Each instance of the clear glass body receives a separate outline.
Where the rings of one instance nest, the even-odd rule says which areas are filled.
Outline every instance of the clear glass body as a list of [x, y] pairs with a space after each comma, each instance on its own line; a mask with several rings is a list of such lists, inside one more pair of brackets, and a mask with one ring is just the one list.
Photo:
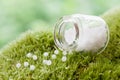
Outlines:
[[107, 45], [109, 40], [109, 30], [107, 25], [105, 21], [101, 18], [97, 16], [86, 15], [78, 14], [73, 14], [75, 15], [64, 16], [61, 18], [60, 19], [55, 26], [54, 33], [54, 41], [57, 47], [62, 50], [69, 51], [78, 51], [76, 52], [82, 51], [99, 52], [103, 51]]

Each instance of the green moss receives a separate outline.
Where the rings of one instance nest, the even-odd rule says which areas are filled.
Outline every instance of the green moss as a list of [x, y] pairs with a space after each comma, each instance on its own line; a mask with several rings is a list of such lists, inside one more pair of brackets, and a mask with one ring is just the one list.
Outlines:
[[[86, 54], [72, 53], [67, 55], [67, 60], [66, 62], [62, 62], [61, 60], [62, 56], [62, 52], [60, 51], [61, 52], [57, 55], [57, 59], [53, 60], [51, 58], [51, 56], [56, 48], [53, 40], [53, 36], [52, 32], [46, 31], [29, 31], [25, 33], [18, 39], [12, 42], [1, 50], [0, 55], [0, 80], [6, 80], [10, 79], [17, 80], [69, 80], [67, 79], [72, 80], [118, 80], [120, 77], [120, 52], [120, 8], [109, 11], [101, 16], [108, 24], [108, 25], [110, 29], [110, 41], [106, 49], [100, 54], [96, 54], [92, 55], [87, 53]], [[30, 71], [28, 66], [26, 69], [23, 65], [24, 61], [28, 61], [31, 65], [35, 65], [36, 67], [37, 68], [33, 71]], [[31, 58], [27, 58], [26, 55], [26, 54], [30, 52], [38, 56], [38, 60], [36, 61], [32, 60]], [[49, 66], [45, 65], [42, 63], [44, 59], [50, 59], [52, 60], [52, 65]], [[43, 52], [47, 52], [45, 51], [49, 52], [49, 56], [47, 57], [43, 57]], [[19, 61], [22, 65], [18, 70], [16, 67], [16, 65]]]

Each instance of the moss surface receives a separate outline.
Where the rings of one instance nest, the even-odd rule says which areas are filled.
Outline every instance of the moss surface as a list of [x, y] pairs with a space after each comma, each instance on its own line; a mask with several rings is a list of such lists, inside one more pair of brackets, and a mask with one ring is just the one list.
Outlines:
[[[72, 53], [67, 55], [67, 60], [66, 62], [62, 62], [61, 60], [62, 56], [63, 56], [61, 50], [59, 53], [57, 56], [58, 57], [54, 60], [51, 59], [51, 56], [56, 48], [55, 47], [53, 39], [53, 35], [52, 32], [44, 31], [29, 31], [25, 33], [18, 39], [12, 42], [1, 50], [0, 55], [0, 80], [10, 80], [8, 79], [17, 80], [119, 80], [120, 76], [120, 8], [116, 9], [109, 11], [101, 16], [108, 24], [110, 29], [110, 41], [106, 49], [100, 54], [96, 54], [92, 55], [87, 53], [82, 54], [78, 53]], [[34, 71], [30, 71], [29, 67], [24, 67], [23, 64], [26, 60], [27, 61], [32, 65], [35, 65], [36, 69]], [[27, 52], [28, 53], [30, 52], [38, 56], [38, 60], [34, 61], [33, 59], [29, 58], [26, 57]], [[43, 64], [43, 60], [45, 60], [46, 59], [50, 59], [52, 60], [52, 65], [48, 66]], [[43, 52], [47, 52], [45, 51], [49, 52], [49, 56], [48, 57], [44, 57], [43, 54]], [[15, 67], [18, 62], [21, 63], [21, 67], [19, 69]]]

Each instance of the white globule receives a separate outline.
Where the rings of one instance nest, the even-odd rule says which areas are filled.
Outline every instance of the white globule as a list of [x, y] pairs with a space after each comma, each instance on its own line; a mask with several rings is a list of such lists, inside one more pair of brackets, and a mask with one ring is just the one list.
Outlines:
[[52, 64], [52, 61], [51, 60], [47, 60], [47, 64], [48, 66]]
[[69, 69], [69, 66], [68, 66], [66, 67], [65, 68], [65, 69]]
[[67, 57], [65, 56], [62, 57], [62, 62], [65, 62], [67, 59]]
[[35, 68], [35, 66], [34, 65], [30, 65], [30, 69], [32, 72]]
[[52, 64], [52, 61], [50, 60], [43, 60], [43, 64], [48, 65], [48, 66]]
[[65, 51], [61, 52], [64, 54], [62, 55], [67, 55], [67, 52]]
[[56, 55], [54, 53], [52, 56], [52, 59], [56, 59]]
[[26, 56], [26, 57], [31, 58], [32, 57], [32, 53], [28, 53]]
[[28, 67], [29, 63], [28, 62], [24, 62], [24, 66], [27, 67]]
[[20, 62], [19, 64], [18, 62], [16, 65], [17, 68], [20, 68], [21, 66]]
[[43, 54], [46, 58], [49, 54], [48, 52], [44, 52]]
[[59, 54], [59, 52], [60, 51], [56, 50], [55, 49], [54, 54]]
[[31, 56], [33, 57], [33, 60], [37, 60], [37, 56], [35, 55]]
[[43, 64], [47, 64], [47, 60], [43, 60]]

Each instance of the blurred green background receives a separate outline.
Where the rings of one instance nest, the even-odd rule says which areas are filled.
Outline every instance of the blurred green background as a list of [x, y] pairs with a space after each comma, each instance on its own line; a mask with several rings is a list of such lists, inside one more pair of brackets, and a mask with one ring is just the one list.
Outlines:
[[120, 0], [0, 0], [0, 48], [1, 48], [8, 43], [13, 40], [17, 37], [23, 32], [27, 31], [29, 29], [39, 29], [42, 27], [47, 27], [45, 28], [54, 27], [54, 25], [59, 18], [65, 15], [68, 15], [78, 13], [84, 14], [99, 15], [106, 11], [107, 10], [113, 7], [118, 6], [120, 5]]

